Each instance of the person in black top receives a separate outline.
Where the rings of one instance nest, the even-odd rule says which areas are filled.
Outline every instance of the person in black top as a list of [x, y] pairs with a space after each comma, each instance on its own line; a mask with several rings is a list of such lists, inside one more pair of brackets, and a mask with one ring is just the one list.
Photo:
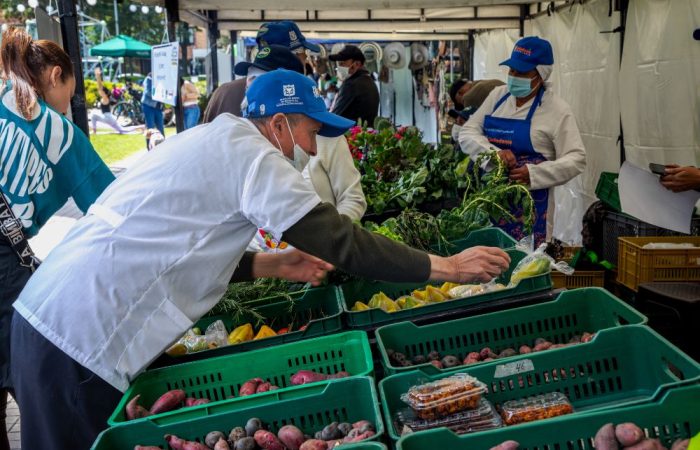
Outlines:
[[96, 109], [92, 111], [91, 119], [93, 134], [97, 134], [97, 122], [104, 122], [120, 134], [132, 133], [131, 132], [144, 129], [143, 125], [122, 126], [118, 121], [111, 111], [113, 101], [110, 90], [104, 86], [101, 75], [102, 75], [101, 69], [98, 67], [94, 71], [98, 89], [99, 101], [99, 111]]
[[338, 53], [330, 56], [329, 59], [340, 63], [337, 69], [338, 77], [342, 82], [337, 96], [330, 111], [353, 121], [361, 120], [372, 126], [378, 114], [379, 102], [379, 93], [373, 77], [364, 67], [365, 58], [362, 52], [357, 46], [347, 45]]

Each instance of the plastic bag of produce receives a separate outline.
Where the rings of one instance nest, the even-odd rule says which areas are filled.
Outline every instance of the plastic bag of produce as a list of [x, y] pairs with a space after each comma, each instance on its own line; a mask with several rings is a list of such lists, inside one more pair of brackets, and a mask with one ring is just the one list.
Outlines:
[[[545, 253], [546, 244], [542, 244], [538, 249], [533, 252], [529, 252], [529, 254], [519, 262], [513, 271], [511, 277], [508, 287], [514, 287], [523, 279], [541, 275], [549, 272], [554, 269], [567, 275], [573, 274], [574, 270], [565, 261], [555, 262], [554, 259]], [[524, 250], [520, 246], [519, 250]]]
[[228, 333], [224, 324], [222, 320], [217, 320], [208, 326], [205, 332], [205, 336], [210, 347], [211, 346], [220, 347], [228, 345], [227, 338], [228, 340]]

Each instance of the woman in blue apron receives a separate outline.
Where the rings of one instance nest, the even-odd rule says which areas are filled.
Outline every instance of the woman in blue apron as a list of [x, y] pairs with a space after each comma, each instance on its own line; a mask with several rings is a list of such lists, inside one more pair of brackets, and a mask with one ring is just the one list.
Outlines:
[[[568, 104], [548, 89], [545, 84], [552, 70], [553, 54], [549, 41], [536, 37], [526, 37], [516, 43], [510, 58], [502, 63], [510, 68], [506, 87], [496, 87], [460, 133], [461, 150], [474, 158], [481, 152], [497, 150], [498, 157], [507, 165], [510, 181], [528, 186], [534, 201], [533, 233], [535, 246], [545, 242], [551, 232], [552, 211], [547, 211], [550, 204], [551, 188], [565, 184], [582, 172], [585, 166], [585, 152], [575, 119]], [[495, 220], [495, 224], [519, 240], [531, 234], [524, 228], [523, 214], [530, 214], [517, 207], [511, 206], [510, 213], [517, 218], [513, 223], [505, 217]], [[571, 216], [558, 219], [563, 223], [579, 219]]]

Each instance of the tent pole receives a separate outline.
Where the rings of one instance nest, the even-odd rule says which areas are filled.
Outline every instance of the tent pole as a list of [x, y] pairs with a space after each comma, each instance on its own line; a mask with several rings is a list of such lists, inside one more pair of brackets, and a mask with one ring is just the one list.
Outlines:
[[[176, 23], [179, 23], [179, 4], [178, 0], [166, 0], [165, 3], [168, 38], [169, 42], [177, 42], [181, 53], [186, 52], [186, 48], [182, 44], [178, 42], [178, 38], [175, 29]], [[184, 131], [184, 113], [179, 93], [176, 96], [175, 114], [176, 124], [176, 130], [178, 133]], [[183, 72], [182, 62], [181, 64], [182, 59], [178, 57], [178, 90], [180, 89], [179, 76]]]
[[58, 0], [58, 7], [63, 46], [70, 58], [73, 66], [76, 81], [75, 94], [71, 100], [72, 121], [89, 137], [89, 132], [86, 107], [85, 102], [85, 92], [80, 50], [80, 42], [75, 4], [72, 0]]
[[208, 24], [208, 32], [210, 65], [211, 74], [208, 74], [207, 90], [209, 94], [215, 90], [218, 86], [218, 65], [217, 42], [219, 36], [218, 23], [218, 15], [216, 10], [207, 10]]
[[234, 71], [234, 69], [236, 62], [237, 35], [237, 33], [234, 29], [230, 31], [231, 54], [231, 79], [235, 81], [236, 77]]

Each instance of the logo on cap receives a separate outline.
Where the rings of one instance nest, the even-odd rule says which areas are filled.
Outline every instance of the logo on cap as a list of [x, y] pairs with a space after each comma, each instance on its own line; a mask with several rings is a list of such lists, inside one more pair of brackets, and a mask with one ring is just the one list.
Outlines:
[[263, 104], [261, 104], [259, 108], [260, 114], [262, 116], [264, 116], [265, 112], [265, 105]]
[[291, 41], [296, 41], [298, 38], [295, 32], [296, 31], [291, 30], [290, 32], [289, 30], [289, 37]]
[[266, 26], [262, 26], [258, 31], [257, 35], [258, 37], [268, 32], [269, 30]]
[[521, 53], [527, 56], [531, 56], [532, 52], [532, 51], [523, 47], [517, 46], [515, 46], [514, 51], [517, 52]]
[[286, 97], [290, 97], [295, 96], [295, 85], [283, 85], [283, 95]]
[[256, 56], [256, 59], [259, 59], [267, 57], [270, 53], [271, 49], [269, 47], [265, 47], [259, 51]]

